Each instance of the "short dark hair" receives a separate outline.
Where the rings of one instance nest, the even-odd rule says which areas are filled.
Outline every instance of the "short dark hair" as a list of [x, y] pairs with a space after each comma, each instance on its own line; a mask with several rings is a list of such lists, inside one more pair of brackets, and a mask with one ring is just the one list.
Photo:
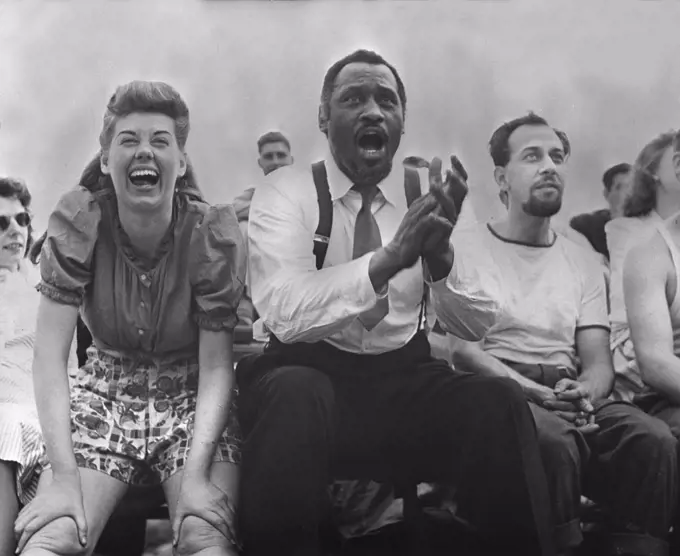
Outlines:
[[[0, 197], [10, 199], [17, 199], [27, 211], [30, 207], [32, 198], [27, 186], [22, 180], [9, 177], [0, 177]], [[32, 236], [32, 225], [29, 223], [27, 242], [25, 256], [28, 255], [33, 243]]]
[[[529, 112], [527, 115], [508, 121], [504, 123], [494, 131], [489, 142], [489, 151], [495, 166], [505, 167], [509, 162], [511, 153], [510, 152], [509, 141], [510, 137], [515, 130], [525, 125], [542, 126], [550, 126], [546, 120], [533, 112]], [[552, 128], [562, 143], [566, 157], [571, 153], [571, 146], [568, 137], [564, 131]]]
[[261, 152], [263, 146], [270, 143], [274, 143], [281, 142], [285, 144], [289, 151], [291, 150], [291, 146], [289, 141], [283, 133], [276, 131], [270, 131], [265, 133], [259, 138], [257, 142], [258, 152]]
[[326, 72], [323, 83], [321, 93], [321, 105], [328, 116], [330, 101], [334, 89], [337, 76], [344, 67], [352, 63], [365, 63], [375, 65], [383, 65], [390, 69], [397, 83], [397, 92], [402, 105], [402, 111], [405, 116], [407, 102], [405, 88], [398, 71], [380, 55], [373, 51], [363, 49], [359, 49], [335, 62]]
[[27, 187], [23, 181], [15, 178], [7, 177], [0, 177], [0, 197], [19, 200], [23, 207], [28, 209], [30, 206], [32, 197]]
[[630, 172], [632, 168], [631, 164], [624, 162], [622, 162], [608, 168], [603, 174], [602, 179], [605, 189], [609, 192], [612, 187], [614, 179], [617, 175], [626, 174]]

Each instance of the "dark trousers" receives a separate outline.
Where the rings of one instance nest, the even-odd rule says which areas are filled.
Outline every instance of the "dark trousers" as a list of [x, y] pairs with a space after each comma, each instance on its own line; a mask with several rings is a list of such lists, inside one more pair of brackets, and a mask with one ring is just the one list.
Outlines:
[[319, 529], [327, 503], [327, 487], [332, 477], [363, 478], [456, 483], [462, 516], [482, 531], [501, 536], [510, 544], [519, 537], [532, 538], [542, 554], [552, 554], [550, 502], [533, 419], [520, 387], [511, 379], [494, 379], [453, 371], [446, 363], [431, 358], [429, 344], [424, 334], [418, 334], [406, 347], [381, 355], [358, 355], [340, 351], [323, 342], [315, 344], [275, 345], [263, 355], [246, 361], [237, 368], [239, 391], [239, 416], [244, 435], [239, 516], [242, 539], [249, 555], [318, 554]]
[[[635, 402], [645, 411], [659, 420], [666, 424], [676, 439], [680, 439], [680, 406], [675, 405], [661, 395], [651, 392], [636, 397]], [[676, 511], [673, 528], [673, 532], [671, 540], [671, 554], [680, 555], [680, 512]], [[680, 466], [680, 442], [678, 442], [678, 463]], [[680, 474], [680, 468], [678, 472]]]
[[619, 402], [604, 402], [596, 405], [595, 419], [600, 430], [584, 436], [574, 426], [547, 410], [531, 404], [537, 427], [541, 451], [549, 484], [555, 522], [556, 543], [559, 549], [578, 546], [582, 540], [579, 517], [580, 497], [582, 493], [606, 507], [611, 520], [610, 553], [616, 554], [665, 555], [668, 550], [666, 540], [672, 521], [677, 493], [677, 442], [665, 424], [630, 404]]

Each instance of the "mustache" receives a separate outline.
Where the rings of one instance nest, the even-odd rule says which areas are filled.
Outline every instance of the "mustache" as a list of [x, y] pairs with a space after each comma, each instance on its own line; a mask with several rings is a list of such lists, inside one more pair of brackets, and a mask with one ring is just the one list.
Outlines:
[[556, 185], [562, 188], [563, 184], [562, 179], [556, 174], [549, 174], [540, 178], [532, 187], [532, 189], [538, 188], [547, 185]]

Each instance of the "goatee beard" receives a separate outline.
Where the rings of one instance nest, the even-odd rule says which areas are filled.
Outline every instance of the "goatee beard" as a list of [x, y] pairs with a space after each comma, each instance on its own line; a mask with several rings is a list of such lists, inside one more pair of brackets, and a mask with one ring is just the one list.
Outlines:
[[548, 202], [540, 201], [530, 196], [529, 200], [522, 205], [523, 210], [526, 214], [537, 217], [546, 218], [552, 217], [560, 211], [562, 202], [561, 198], [557, 200]]

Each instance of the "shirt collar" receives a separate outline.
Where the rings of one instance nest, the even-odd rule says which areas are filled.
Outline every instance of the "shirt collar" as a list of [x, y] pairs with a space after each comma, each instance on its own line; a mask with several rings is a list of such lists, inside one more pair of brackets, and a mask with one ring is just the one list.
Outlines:
[[[403, 166], [399, 161], [398, 153], [394, 155], [392, 171], [378, 186], [380, 191], [387, 202], [396, 207], [405, 207], [406, 203], [404, 187], [404, 173]], [[345, 196], [355, 184], [339, 169], [329, 148], [325, 157], [325, 163], [331, 196], [333, 201]]]

